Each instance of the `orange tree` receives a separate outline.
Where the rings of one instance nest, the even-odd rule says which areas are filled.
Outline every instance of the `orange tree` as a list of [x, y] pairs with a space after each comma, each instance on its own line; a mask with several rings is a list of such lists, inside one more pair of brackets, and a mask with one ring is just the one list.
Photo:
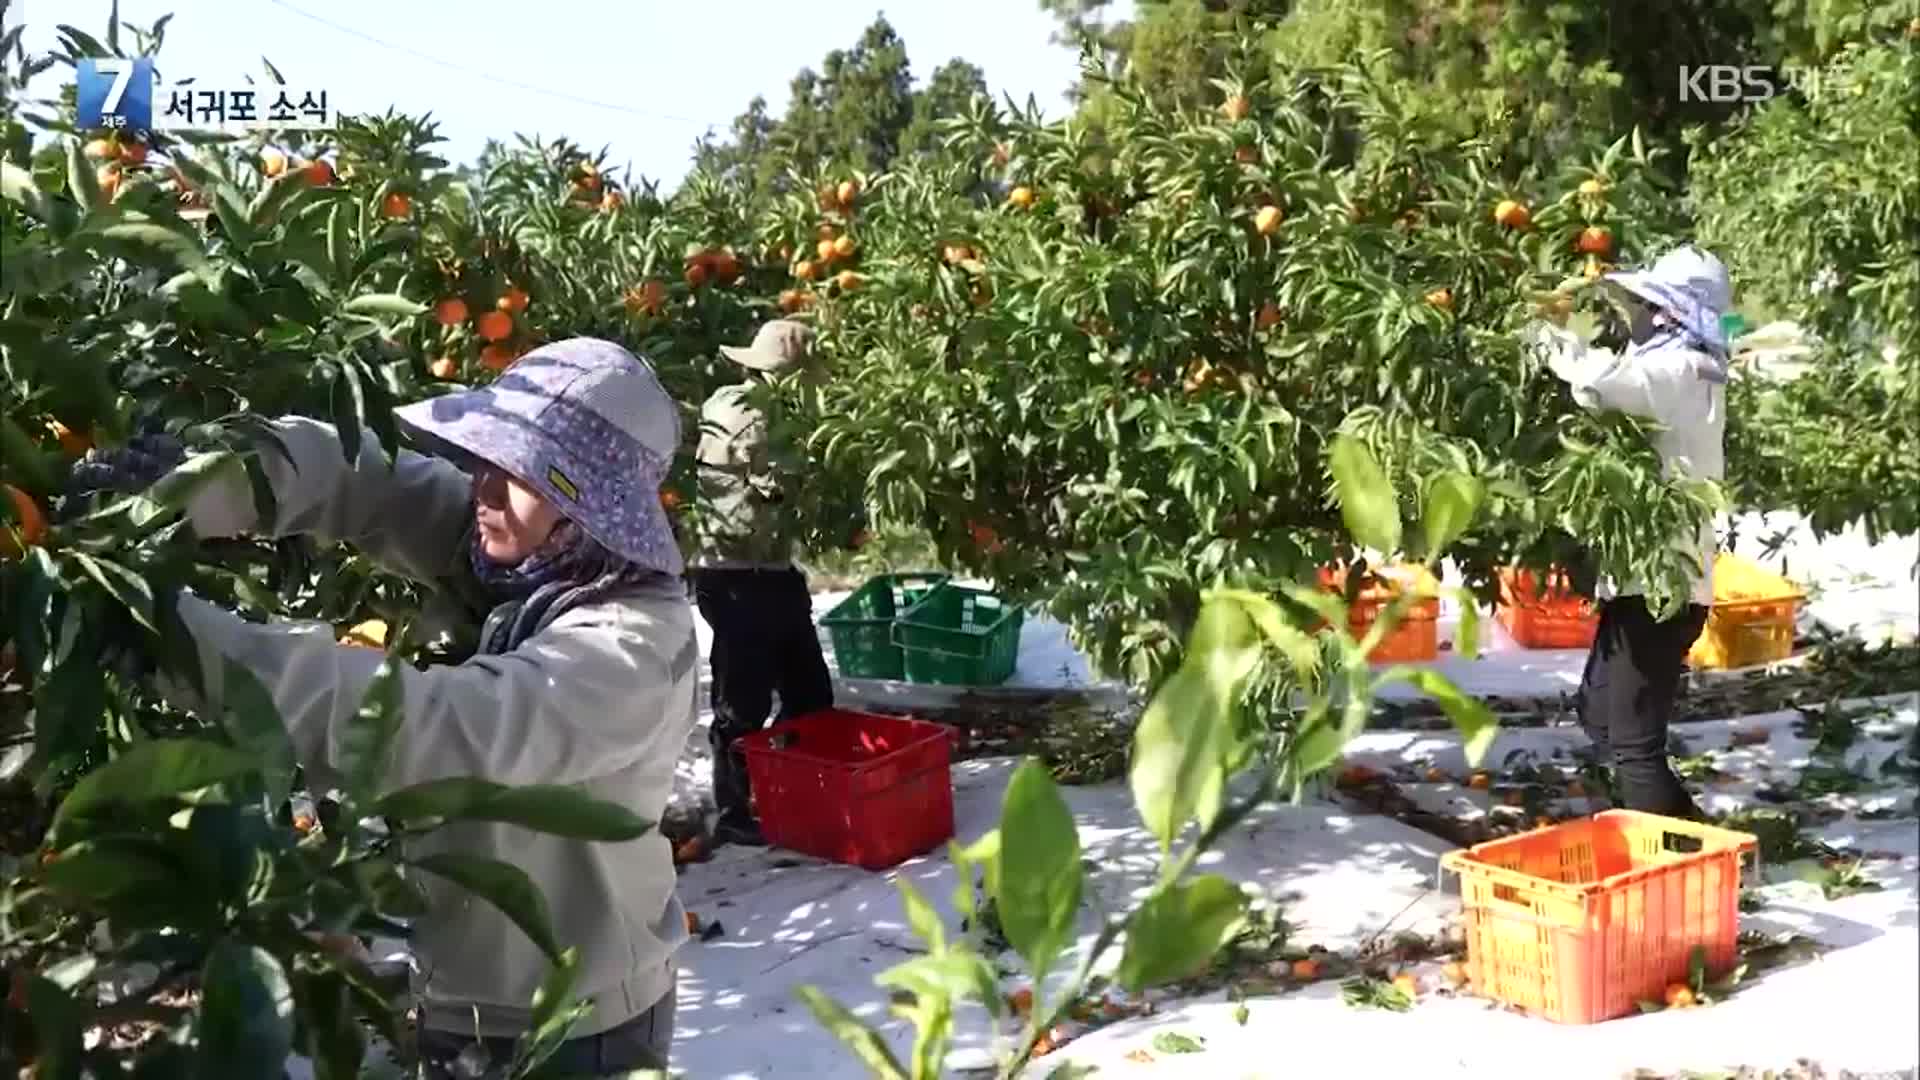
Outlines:
[[[1471, 582], [1484, 586], [1497, 561], [1592, 552], [1595, 570], [1636, 573], [1671, 587], [1683, 563], [1645, 528], [1648, 516], [1677, 535], [1705, 509], [1698, 495], [1665, 483], [1630, 425], [1583, 414], [1516, 339], [1534, 304], [1573, 304], [1584, 280], [1617, 261], [1649, 258], [1680, 235], [1678, 205], [1636, 137], [1564, 153], [1550, 166], [1508, 166], [1489, 144], [1460, 143], [1399, 109], [1362, 67], [1222, 82], [1217, 107], [1202, 112], [1161, 106], [1124, 80], [1111, 86], [1100, 127], [987, 110], [950, 126], [946, 155], [910, 163], [871, 185], [860, 210], [861, 276], [823, 291], [821, 316], [841, 365], [814, 446], [828, 469], [860, 469], [876, 510], [929, 527], [948, 557], [1063, 618], [1100, 665], [1151, 685], [1166, 671], [1208, 585], [1223, 578], [1266, 593], [1352, 551], [1329, 497], [1324, 450], [1337, 430], [1363, 434], [1398, 481], [1448, 470], [1478, 477], [1492, 494], [1488, 514], [1458, 550]], [[796, 234], [815, 211], [795, 205]]]

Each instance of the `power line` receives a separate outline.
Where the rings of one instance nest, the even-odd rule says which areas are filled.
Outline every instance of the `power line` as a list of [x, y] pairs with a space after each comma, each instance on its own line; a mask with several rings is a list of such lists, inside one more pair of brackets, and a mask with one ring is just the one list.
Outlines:
[[474, 69], [439, 58], [405, 45], [387, 41], [296, 7], [284, 0], [270, 0], [274, 5], [314, 22], [380, 47], [403, 53], [440, 67], [520, 90], [582, 105], [650, 119], [664, 119], [711, 128], [711, 122], [672, 114], [658, 113], [545, 88], [502, 77], [486, 71]]

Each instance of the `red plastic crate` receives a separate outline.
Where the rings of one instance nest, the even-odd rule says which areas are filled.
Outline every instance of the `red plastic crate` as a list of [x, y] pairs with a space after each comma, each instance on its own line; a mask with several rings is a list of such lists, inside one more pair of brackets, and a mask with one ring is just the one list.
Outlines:
[[1566, 575], [1557, 569], [1550, 576], [1543, 596], [1532, 570], [1509, 568], [1499, 572], [1500, 602], [1496, 608], [1496, 617], [1517, 644], [1529, 649], [1578, 649], [1591, 647], [1597, 632], [1599, 617], [1597, 609], [1591, 600], [1574, 592]]
[[765, 838], [773, 846], [871, 870], [885, 869], [929, 851], [954, 836], [951, 772], [952, 730], [943, 724], [830, 708], [798, 717], [738, 740], [747, 760], [752, 796]]

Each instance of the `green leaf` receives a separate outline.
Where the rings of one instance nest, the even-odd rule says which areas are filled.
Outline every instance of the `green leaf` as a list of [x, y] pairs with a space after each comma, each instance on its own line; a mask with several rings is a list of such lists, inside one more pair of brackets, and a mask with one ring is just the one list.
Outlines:
[[76, 1078], [80, 1076], [84, 1046], [84, 1036], [91, 1010], [66, 989], [44, 975], [32, 974], [25, 978], [26, 1003], [38, 1052], [33, 1071], [25, 1074], [38, 1078]]
[[251, 756], [215, 743], [190, 737], [148, 741], [136, 744], [121, 755], [82, 777], [56, 811], [52, 831], [57, 834], [63, 824], [84, 816], [88, 811], [114, 803], [136, 803], [178, 796], [256, 771], [258, 764]]
[[552, 959], [558, 960], [562, 951], [555, 936], [544, 897], [529, 877], [517, 867], [498, 860], [455, 852], [441, 852], [410, 860], [409, 864], [451, 880], [491, 903], [520, 927], [536, 945]]
[[339, 768], [350, 792], [362, 799], [370, 799], [380, 788], [403, 721], [403, 687], [400, 662], [390, 653], [368, 684], [360, 705], [342, 732], [338, 752]]
[[569, 948], [563, 952], [535, 993], [528, 1033], [516, 1059], [517, 1069], [513, 1075], [527, 1075], [551, 1057], [565, 1042], [578, 1022], [592, 1011], [592, 1001], [573, 997], [573, 990], [577, 979], [579, 962], [577, 949]]
[[378, 316], [415, 317], [427, 313], [428, 307], [397, 294], [364, 294], [346, 301], [342, 310], [349, 314], [368, 316]]
[[895, 881], [900, 892], [910, 929], [936, 953], [946, 947], [944, 928], [938, 914], [927, 900], [912, 884], [908, 879], [902, 877]]
[[1189, 977], [1204, 969], [1218, 950], [1244, 925], [1248, 897], [1236, 884], [1219, 875], [1205, 875], [1169, 886], [1151, 896], [1129, 918], [1124, 951], [1116, 978], [1125, 989], [1135, 991]]
[[1470, 526], [1480, 506], [1484, 494], [1483, 485], [1475, 478], [1460, 472], [1446, 471], [1433, 478], [1427, 488], [1422, 517], [1427, 559], [1434, 560]]
[[855, 1017], [852, 1013], [814, 986], [804, 985], [796, 988], [796, 993], [824, 1027], [850, 1049], [877, 1080], [908, 1080], [908, 1074], [878, 1033]]
[[374, 812], [405, 821], [430, 818], [502, 822], [566, 838], [619, 843], [639, 838], [655, 825], [620, 805], [594, 797], [584, 787], [546, 784], [514, 787], [475, 778], [450, 778], [417, 784], [389, 793], [376, 803]]
[[1376, 686], [1396, 681], [1407, 681], [1436, 701], [1452, 721], [1463, 738], [1465, 755], [1470, 766], [1478, 766], [1499, 734], [1499, 721], [1483, 702], [1466, 694], [1446, 676], [1432, 669], [1407, 666], [1395, 666], [1380, 674]]
[[294, 1003], [291, 985], [279, 961], [267, 950], [228, 937], [217, 944], [209, 954], [200, 980], [203, 991], [199, 1016], [195, 1072], [203, 1080], [279, 1076], [294, 1045]]
[[379, 915], [401, 919], [417, 918], [428, 914], [430, 903], [417, 878], [405, 875], [398, 865], [386, 859], [368, 859], [352, 863], [349, 872], [356, 891], [368, 900]]
[[43, 865], [39, 872], [40, 879], [50, 890], [93, 903], [104, 903], [136, 892], [158, 890], [163, 893], [180, 885], [179, 871], [149, 845], [135, 840], [107, 837], [81, 842], [60, 850], [57, 857]]
[[294, 748], [270, 691], [249, 669], [237, 662], [226, 659], [220, 722], [234, 745], [253, 758], [265, 775], [267, 799], [276, 807], [287, 798], [297, 761]]
[[336, 971], [316, 971], [295, 974], [296, 999], [303, 1019], [300, 1029], [303, 1035], [301, 1051], [312, 1061], [314, 1080], [360, 1080], [360, 1068], [366, 1051], [366, 1035], [353, 1010], [353, 990], [347, 979]]
[[101, 560], [80, 552], [72, 552], [67, 556], [127, 610], [140, 625], [153, 632], [158, 632], [154, 622], [154, 599], [146, 579], [118, 564]]
[[1359, 543], [1389, 556], [1400, 549], [1401, 525], [1396, 495], [1391, 483], [1364, 442], [1353, 436], [1343, 434], [1336, 437], [1330, 455], [1330, 466], [1343, 518], [1349, 531]]
[[85, 155], [81, 142], [77, 138], [66, 142], [68, 162], [68, 179], [69, 189], [74, 199], [83, 209], [90, 211], [98, 209], [103, 203], [102, 193], [96, 177], [95, 168]]
[[1075, 926], [1083, 887], [1079, 840], [1074, 819], [1044, 763], [1028, 757], [1014, 773], [1007, 790], [1002, 811], [997, 903], [1000, 920], [1008, 940], [1024, 959], [1035, 982], [1043, 978], [1064, 947]]
[[176, 263], [186, 270], [203, 270], [207, 265], [206, 253], [196, 237], [161, 225], [143, 222], [127, 222], [110, 225], [100, 230], [98, 236], [124, 248], [161, 257]]
[[1153, 1040], [1152, 1045], [1155, 1050], [1167, 1054], [1187, 1054], [1205, 1052], [1204, 1040], [1176, 1032], [1160, 1032]]
[[1454, 652], [1464, 659], [1476, 659], [1479, 654], [1479, 635], [1480, 611], [1478, 598], [1466, 587], [1458, 587], [1452, 591], [1459, 606], [1458, 620], [1454, 636]]
[[0, 195], [19, 206], [33, 217], [43, 222], [50, 222], [52, 213], [46, 193], [41, 190], [31, 172], [10, 162], [0, 161]]
[[1233, 716], [1241, 687], [1260, 661], [1261, 645], [1258, 629], [1239, 603], [1229, 599], [1203, 604], [1181, 665], [1153, 697], [1136, 729], [1129, 781], [1141, 817], [1166, 852], [1186, 823], [1197, 819], [1203, 828], [1211, 823], [1223, 803], [1229, 763], [1236, 743]]

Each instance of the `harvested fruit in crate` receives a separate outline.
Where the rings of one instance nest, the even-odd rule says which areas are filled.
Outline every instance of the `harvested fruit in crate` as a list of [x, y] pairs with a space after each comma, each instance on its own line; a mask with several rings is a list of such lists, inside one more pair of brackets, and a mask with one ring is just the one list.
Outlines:
[[1506, 568], [1499, 573], [1500, 598], [1495, 611], [1496, 618], [1517, 644], [1529, 649], [1570, 649], [1591, 647], [1600, 617], [1592, 600], [1574, 591], [1570, 579], [1563, 570], [1555, 569], [1542, 576], [1526, 568]]
[[1745, 855], [1758, 849], [1755, 836], [1697, 823], [1630, 811], [1613, 811], [1448, 852], [1442, 858], [1442, 869], [1459, 874], [1474, 991], [1504, 1004], [1565, 1024], [1595, 1023], [1636, 1012], [1641, 1001], [1660, 1001], [1668, 987], [1688, 977], [1697, 950], [1704, 969], [1722, 973], [1736, 965], [1741, 867]]
[[1688, 654], [1688, 664], [1697, 669], [1734, 669], [1781, 661], [1792, 655], [1798, 609], [1805, 594], [1791, 582], [1742, 557], [1723, 552], [1716, 557], [1713, 572], [1714, 601], [1704, 628]]
[[[1356, 638], [1364, 637], [1382, 610], [1405, 591], [1417, 598], [1403, 614], [1400, 621], [1367, 655], [1373, 663], [1416, 662], [1434, 660], [1438, 654], [1439, 583], [1425, 567], [1414, 565], [1392, 565], [1373, 569], [1348, 609], [1348, 631]], [[1322, 567], [1317, 578], [1322, 588], [1344, 595], [1349, 571], [1345, 568]]]

